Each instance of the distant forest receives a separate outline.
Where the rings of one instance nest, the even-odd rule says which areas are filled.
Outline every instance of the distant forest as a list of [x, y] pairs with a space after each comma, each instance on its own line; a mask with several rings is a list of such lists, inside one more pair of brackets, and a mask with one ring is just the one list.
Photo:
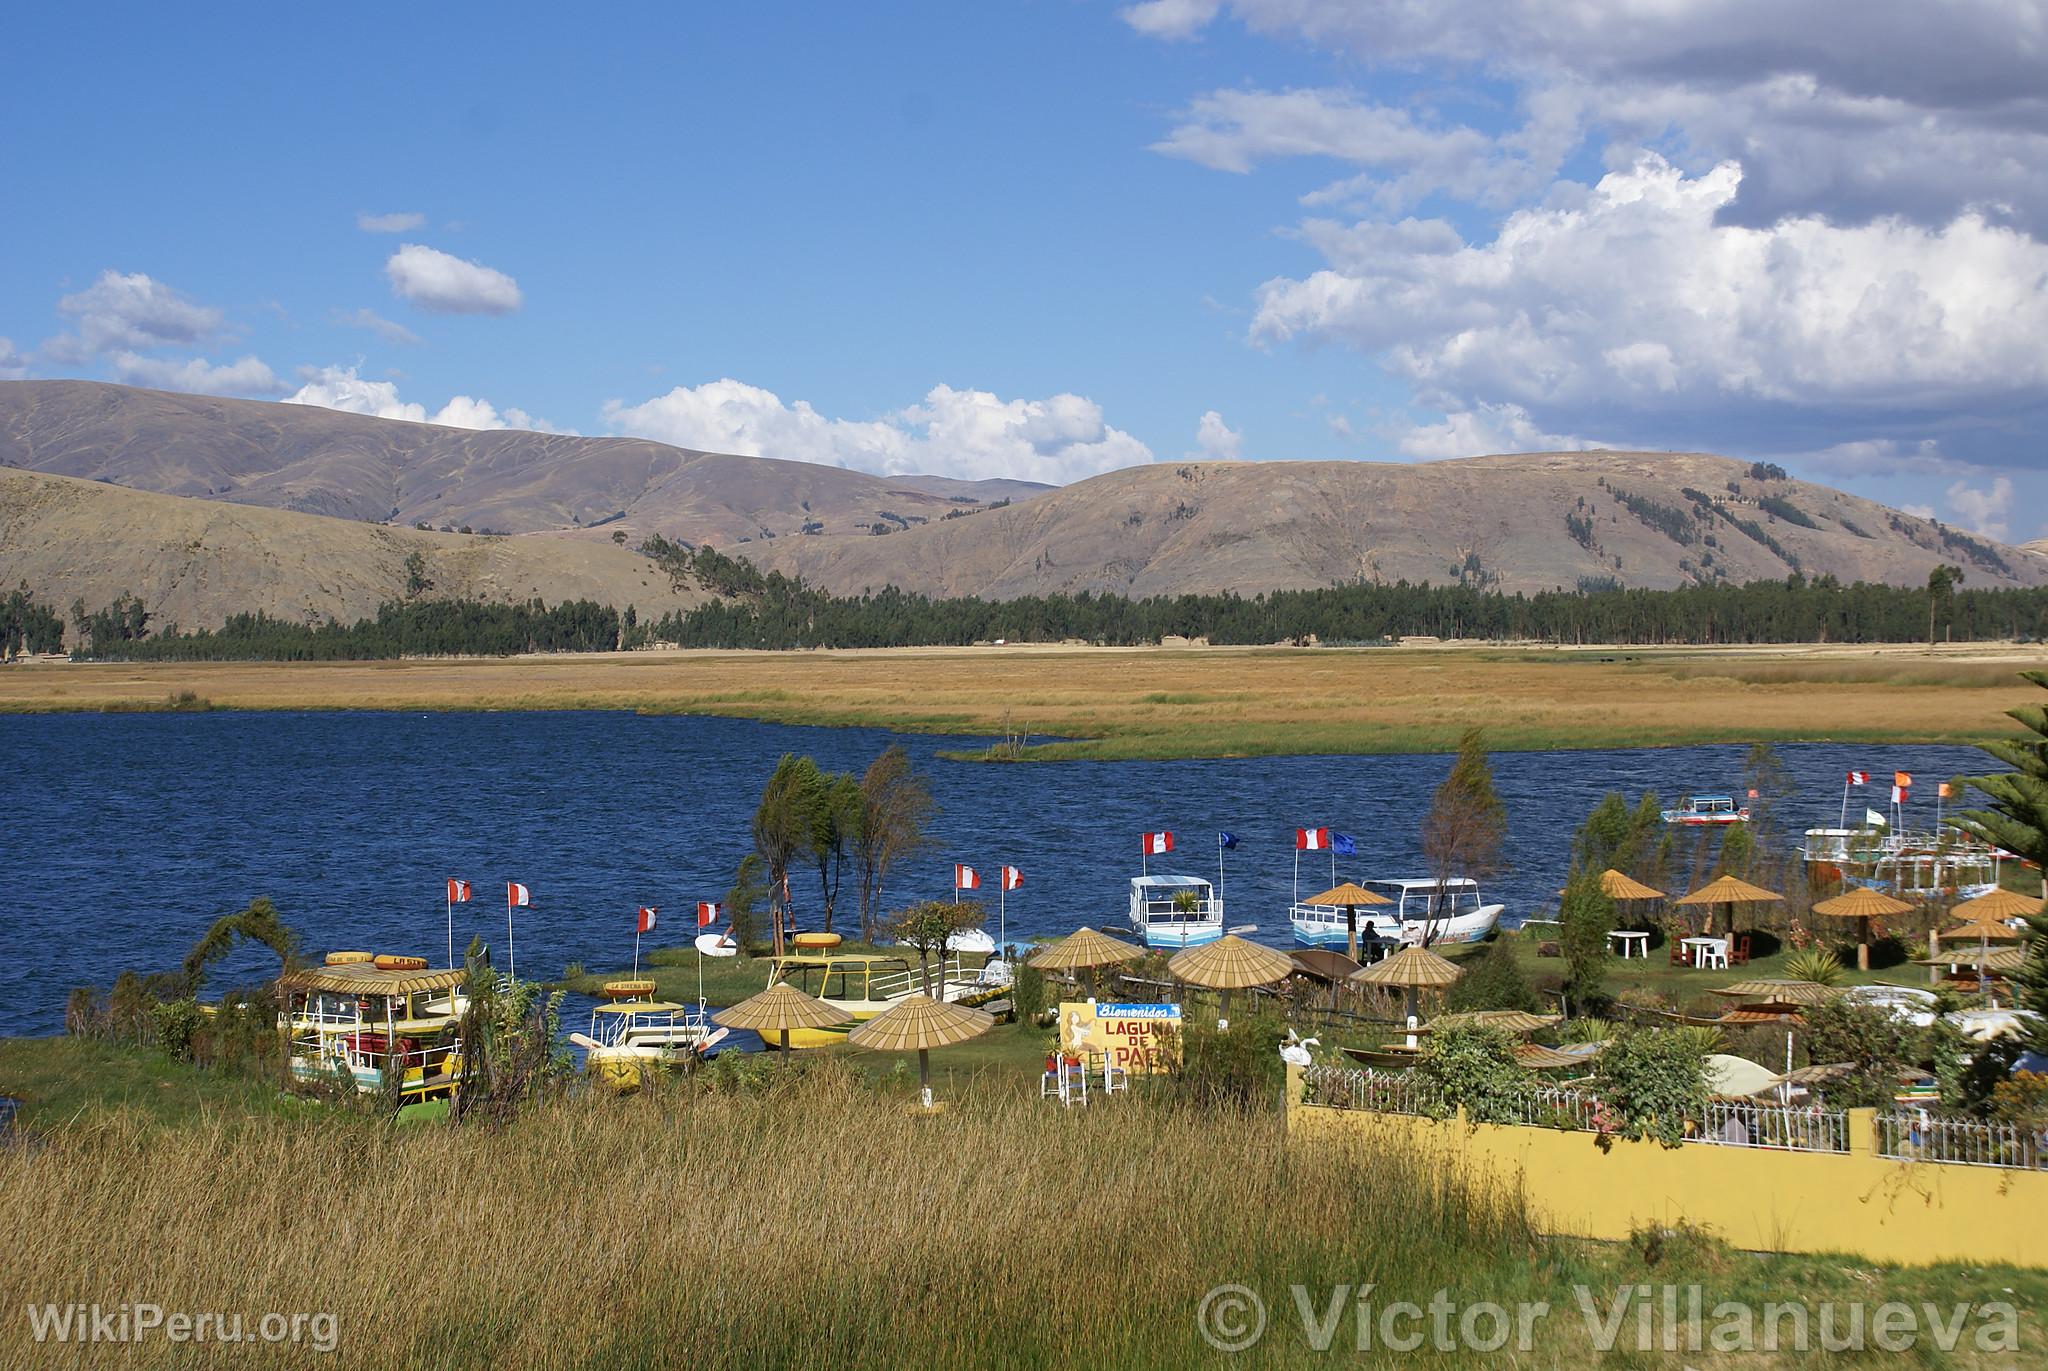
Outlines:
[[130, 595], [93, 614], [75, 605], [69, 623], [21, 591], [0, 602], [0, 653], [69, 649], [80, 658], [131, 660], [332, 660], [615, 650], [665, 642], [692, 648], [767, 649], [959, 645], [998, 640], [1139, 645], [1178, 635], [1224, 644], [1374, 644], [1408, 636], [1577, 643], [1661, 645], [1915, 641], [1935, 634], [1961, 639], [2048, 639], [2048, 588], [1962, 590], [1940, 572], [1929, 589], [1803, 578], [1659, 591], [1594, 586], [1528, 595], [1424, 584], [1352, 585], [1256, 595], [1189, 595], [1140, 599], [1087, 592], [996, 601], [930, 598], [893, 589], [841, 598], [711, 551], [660, 544], [647, 550], [678, 583], [693, 582], [726, 598], [654, 620], [590, 602], [499, 604], [417, 598], [393, 602], [354, 624], [307, 625], [255, 613], [234, 615], [219, 630], [181, 631], [174, 625], [154, 625], [142, 602]]

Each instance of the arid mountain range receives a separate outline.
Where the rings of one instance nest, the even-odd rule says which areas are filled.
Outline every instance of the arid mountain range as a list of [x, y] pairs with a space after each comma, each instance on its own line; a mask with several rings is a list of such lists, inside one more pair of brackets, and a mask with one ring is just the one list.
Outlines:
[[1762, 466], [1705, 454], [1602, 452], [1531, 454], [1428, 463], [1195, 462], [1128, 468], [1062, 488], [920, 476], [880, 477], [830, 466], [688, 451], [644, 440], [445, 428], [292, 405], [196, 397], [85, 382], [0, 382], [0, 466], [26, 469], [0, 473], [0, 582], [27, 581], [48, 602], [99, 604], [126, 590], [141, 594], [158, 618], [196, 627], [247, 607], [298, 617], [365, 614], [404, 588], [409, 551], [429, 558], [435, 594], [555, 600], [585, 596], [655, 614], [687, 601], [634, 550], [650, 535], [719, 547], [841, 593], [892, 585], [930, 594], [999, 597], [1081, 590], [1139, 595], [1281, 589], [1357, 581], [1456, 583], [1515, 592], [1611, 584], [1655, 588], [1807, 575], [1918, 585], [1941, 562], [1961, 566], [1971, 586], [2048, 584], [2048, 550], [2013, 548]]

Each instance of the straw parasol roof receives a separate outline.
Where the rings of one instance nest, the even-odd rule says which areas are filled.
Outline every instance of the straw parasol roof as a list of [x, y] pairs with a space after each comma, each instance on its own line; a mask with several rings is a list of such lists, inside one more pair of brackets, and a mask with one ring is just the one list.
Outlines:
[[1888, 917], [1912, 912], [1913, 906], [1882, 892], [1864, 887], [1852, 887], [1829, 899], [1817, 903], [1812, 906], [1812, 913], [1830, 917], [1857, 918]]
[[1602, 892], [1614, 900], [1647, 900], [1664, 898], [1665, 893], [1635, 879], [1616, 869], [1608, 868], [1601, 873], [1599, 881]]
[[1181, 951], [1168, 962], [1167, 971], [1175, 978], [1194, 985], [1226, 991], [1273, 984], [1294, 973], [1293, 960], [1286, 954], [1235, 935], [1227, 935], [1217, 941]]
[[1354, 882], [1345, 882], [1302, 902], [1310, 905], [1344, 907], [1392, 904], [1392, 900], [1365, 889]]
[[1993, 919], [1970, 919], [1939, 930], [1942, 942], [1963, 939], [1981, 942], [1992, 941], [2016, 941], [2023, 937], [2021, 933], [2004, 922]]
[[777, 982], [761, 992], [712, 1016], [714, 1022], [723, 1027], [754, 1030], [765, 1039], [777, 1034], [785, 1056], [789, 1050], [788, 1033], [797, 1029], [834, 1027], [851, 1021], [852, 1016], [844, 1010], [808, 995], [787, 982]]
[[849, 1044], [859, 1048], [893, 1052], [923, 1051], [950, 1046], [977, 1037], [994, 1025], [994, 1016], [975, 1008], [936, 1001], [920, 993], [902, 997], [881, 1014], [855, 1026], [849, 1035]]
[[1531, 1014], [1525, 1011], [1509, 1009], [1490, 1009], [1440, 1015], [1418, 1029], [1419, 1032], [1433, 1032], [1466, 1025], [1490, 1026], [1512, 1034], [1529, 1034], [1560, 1023], [1560, 1016]]
[[1678, 899], [1677, 904], [1689, 906], [1707, 906], [1744, 903], [1781, 902], [1783, 896], [1730, 875], [1724, 875], [1704, 886]]
[[1462, 972], [1457, 965], [1424, 948], [1410, 946], [1356, 973], [1350, 979], [1358, 983], [1391, 988], [1429, 989], [1445, 987], [1458, 979]]
[[1590, 1054], [1565, 1052], [1538, 1045], [1525, 1043], [1516, 1045], [1514, 1055], [1518, 1064], [1528, 1070], [1546, 1070], [1588, 1066]]
[[2025, 962], [2027, 954], [2025, 950], [2016, 946], [1991, 950], [1984, 955], [1983, 968], [1995, 971], [2007, 971], [2016, 970]]
[[1030, 965], [1040, 970], [1067, 971], [1086, 969], [1128, 961], [1144, 956], [1142, 949], [1110, 937], [1091, 928], [1084, 927], [1052, 944], [1033, 953], [1026, 959]]
[[2003, 888], [1955, 905], [1950, 912], [1964, 922], [2000, 922], [2017, 916], [2042, 914], [2044, 905], [2043, 898], [2026, 896]]
[[280, 990], [322, 991], [355, 996], [379, 995], [386, 996], [407, 995], [452, 988], [467, 981], [467, 970], [459, 969], [390, 970], [362, 964], [342, 964], [297, 970], [281, 975], [277, 983]]
[[1986, 948], [1980, 943], [1968, 943], [1943, 950], [1932, 956], [1918, 960], [1918, 964], [1930, 966], [1973, 966], [1995, 971], [2016, 969], [2023, 961], [2025, 954], [2023, 949], [2015, 947]]
[[1801, 1021], [1803, 1017], [1801, 1007], [1797, 1005], [1777, 1003], [1756, 1003], [1742, 1006], [1726, 1011], [1712, 1022], [1718, 1025], [1740, 1025], [1792, 1023]]
[[1774, 978], [1760, 978], [1738, 982], [1729, 986], [1715, 989], [1713, 993], [1727, 997], [1751, 1000], [1773, 1005], [1812, 1006], [1833, 999], [1842, 992], [1837, 988], [1810, 981]]

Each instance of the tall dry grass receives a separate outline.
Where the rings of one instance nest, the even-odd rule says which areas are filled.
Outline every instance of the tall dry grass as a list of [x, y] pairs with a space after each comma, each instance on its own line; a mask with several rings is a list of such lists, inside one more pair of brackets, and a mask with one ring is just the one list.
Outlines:
[[[854, 1081], [812, 1077], [799, 1088], [740, 1096], [658, 1091], [636, 1101], [574, 1100], [536, 1111], [502, 1131], [307, 1121], [220, 1122], [163, 1130], [117, 1116], [77, 1124], [36, 1146], [0, 1151], [0, 1206], [16, 1239], [1, 1264], [0, 1366], [71, 1363], [26, 1341], [25, 1302], [148, 1300], [169, 1309], [334, 1312], [340, 1348], [325, 1364], [376, 1366], [1183, 1366], [1210, 1356], [1193, 1323], [1202, 1294], [1236, 1280], [1281, 1301], [1290, 1282], [1380, 1281], [1382, 1291], [1501, 1290], [1527, 1270], [1535, 1247], [1514, 1194], [1473, 1194], [1396, 1156], [1363, 1154], [1335, 1141], [1289, 1152], [1278, 1117], [1199, 1113], [1131, 1097], [1079, 1111], [994, 1093], [925, 1119]], [[218, 1355], [157, 1344], [138, 1365], [216, 1364]], [[242, 1351], [240, 1361], [280, 1365], [277, 1351]]]

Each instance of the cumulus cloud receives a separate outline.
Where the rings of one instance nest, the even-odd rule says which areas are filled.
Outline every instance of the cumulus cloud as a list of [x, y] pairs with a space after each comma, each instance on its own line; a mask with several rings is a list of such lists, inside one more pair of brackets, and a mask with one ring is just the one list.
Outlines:
[[1119, 10], [1120, 17], [1135, 30], [1148, 36], [1169, 40], [1184, 40], [1194, 37], [1213, 20], [1220, 8], [1220, 0], [1145, 0]]
[[1798, 407], [1841, 405], [1897, 410], [2027, 396], [2048, 381], [2048, 245], [1969, 213], [1934, 231], [1894, 219], [1847, 227], [1809, 216], [1757, 229], [1717, 222], [1716, 212], [1735, 196], [1743, 172], [1730, 163], [1690, 177], [1653, 153], [1565, 203], [1517, 211], [1489, 242], [1469, 244], [1444, 222], [1312, 226], [1308, 234], [1332, 265], [1301, 279], [1274, 279], [1261, 288], [1252, 333], [1257, 340], [1332, 339], [1380, 354], [1425, 396], [1481, 396], [1541, 413], [1704, 412], [1729, 399]]
[[2011, 529], [2010, 521], [2014, 503], [2014, 484], [2008, 477], [1997, 477], [1987, 489], [1978, 489], [1960, 481], [1948, 486], [1945, 499], [1957, 522], [1970, 529], [1996, 540], [2003, 541], [2010, 537]]
[[613, 430], [701, 450], [806, 461], [890, 474], [926, 472], [970, 478], [1007, 477], [1060, 483], [1151, 460], [1151, 451], [1134, 437], [1107, 425], [1098, 404], [1067, 393], [1040, 400], [1003, 400], [991, 393], [935, 385], [920, 402], [873, 420], [829, 418], [801, 399], [788, 404], [771, 391], [728, 378], [692, 387], [681, 386], [634, 406], [616, 400], [605, 406], [605, 422]]
[[142, 273], [125, 274], [105, 269], [89, 288], [60, 298], [57, 310], [71, 321], [76, 333], [47, 345], [45, 349], [62, 360], [81, 360], [83, 355], [201, 343], [216, 334], [224, 324], [221, 310], [197, 303], [178, 291]]
[[117, 381], [127, 384], [194, 394], [263, 396], [277, 394], [285, 389], [268, 365], [251, 355], [229, 363], [214, 365], [201, 358], [171, 359], [121, 351], [107, 359]]
[[284, 402], [321, 407], [379, 418], [481, 430], [517, 429], [551, 433], [574, 433], [572, 429], [561, 429], [516, 407], [499, 412], [489, 401], [458, 394], [431, 415], [423, 404], [401, 400], [396, 382], [371, 380], [360, 377], [355, 367], [330, 366], [304, 369], [300, 388], [284, 398]]
[[523, 304], [520, 290], [514, 278], [492, 268], [419, 244], [403, 243], [386, 262], [385, 271], [395, 295], [431, 312], [499, 315], [515, 311]]
[[368, 330], [387, 342], [405, 345], [418, 345], [422, 340], [412, 330], [394, 321], [384, 318], [368, 308], [360, 308], [353, 311], [335, 310], [330, 317], [334, 322], [343, 326]]
[[1218, 411], [1209, 409], [1199, 419], [1195, 440], [1199, 455], [1214, 460], [1237, 460], [1242, 448], [1242, 431], [1230, 429]]
[[1544, 432], [1521, 406], [1510, 403], [1482, 403], [1472, 409], [1449, 412], [1441, 423], [1412, 425], [1396, 436], [1402, 454], [1424, 460], [1432, 460], [1504, 453], [1584, 450], [1602, 445], [1573, 436]]
[[16, 348], [11, 339], [0, 335], [0, 380], [14, 380], [24, 378], [28, 372], [28, 358]]
[[378, 214], [358, 212], [356, 216], [356, 224], [359, 230], [372, 233], [397, 233], [406, 232], [422, 227], [425, 223], [425, 215], [417, 212], [398, 212]]

